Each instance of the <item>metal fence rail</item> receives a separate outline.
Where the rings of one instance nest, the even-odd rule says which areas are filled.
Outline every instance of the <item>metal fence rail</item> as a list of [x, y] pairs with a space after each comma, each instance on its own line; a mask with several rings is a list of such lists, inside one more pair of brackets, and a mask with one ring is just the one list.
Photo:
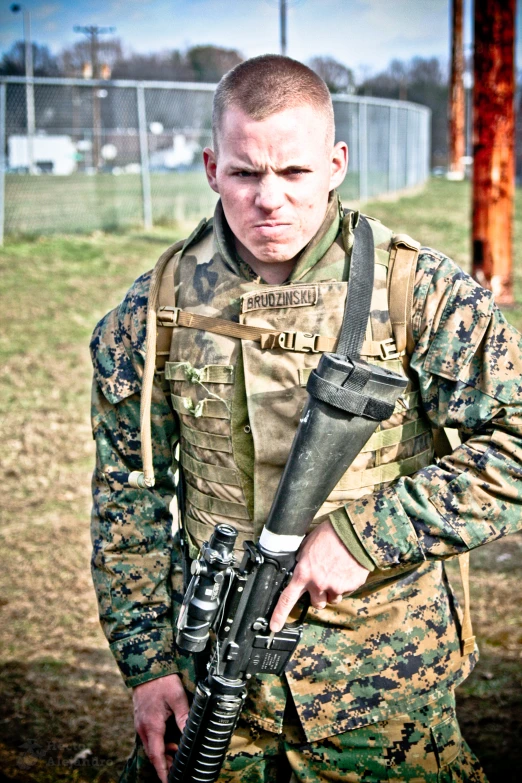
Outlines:
[[[217, 196], [208, 188], [201, 161], [201, 150], [211, 143], [211, 107], [215, 85], [194, 83], [115, 81], [33, 78], [34, 91], [27, 93], [25, 77], [0, 78], [0, 242], [5, 234], [108, 230], [140, 223], [149, 229], [153, 224], [195, 220], [212, 213]], [[428, 176], [430, 109], [406, 102], [351, 96], [333, 96], [337, 138], [347, 141], [350, 151], [349, 172], [340, 192], [345, 201], [363, 202], [370, 198], [422, 184]], [[29, 135], [27, 119], [34, 112], [36, 133]], [[27, 106], [27, 94], [34, 95], [34, 106]]]

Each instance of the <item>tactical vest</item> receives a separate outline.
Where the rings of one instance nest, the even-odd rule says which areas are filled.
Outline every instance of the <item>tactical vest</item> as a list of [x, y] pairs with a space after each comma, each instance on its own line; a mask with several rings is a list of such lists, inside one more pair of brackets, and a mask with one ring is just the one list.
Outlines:
[[[354, 212], [344, 218], [342, 230], [316, 264], [293, 275], [290, 282], [277, 286], [241, 278], [220, 250], [223, 239], [212, 222], [202, 223], [189, 241], [172, 249], [162, 274], [159, 294], [156, 369], [162, 373], [180, 424], [180, 460], [185, 486], [183, 521], [194, 557], [217, 523], [229, 522], [238, 530], [237, 553], [240, 559], [244, 540], [258, 538], [277, 488], [306, 397], [305, 385], [323, 350], [334, 351], [343, 317], [347, 286], [347, 271]], [[440, 562], [430, 562], [415, 568], [415, 577], [373, 572], [364, 588], [335, 607], [312, 611], [303, 642], [317, 637], [318, 627], [333, 626], [337, 649], [356, 650], [358, 641], [382, 634], [382, 613], [386, 614], [390, 639], [412, 621], [419, 600], [436, 603], [441, 616], [425, 629], [424, 648], [433, 664], [442, 655], [438, 675], [413, 674], [371, 703], [353, 693], [353, 678], [361, 678], [360, 669], [337, 681], [333, 670], [302, 683], [303, 658], [291, 664], [286, 677], [309, 740], [387, 717], [405, 700], [411, 704], [437, 696], [437, 682], [455, 684], [465, 677], [471, 666], [463, 657]], [[409, 383], [389, 419], [381, 423], [317, 514], [316, 523], [344, 504], [388, 485], [399, 477], [411, 475], [434, 461], [434, 445], [430, 424], [423, 411], [415, 374], [409, 370], [406, 347], [418, 244], [403, 235], [395, 236], [379, 222], [370, 218], [375, 248], [375, 275], [371, 309], [362, 355], [366, 360], [407, 376]], [[254, 686], [252, 715], [258, 724], [273, 731], [280, 728], [285, 704], [285, 683], [266, 675]], [[311, 718], [306, 711], [310, 693], [323, 704], [323, 714]], [[333, 688], [344, 695], [343, 710], [335, 709], [337, 695], [328, 692]], [[366, 614], [364, 632], [356, 618]], [[331, 711], [325, 710], [325, 701], [331, 701]], [[400, 611], [396, 600], [404, 599]]]
[[[172, 406], [179, 416], [181, 429], [180, 460], [186, 481], [185, 526], [192, 542], [199, 548], [218, 522], [229, 522], [238, 529], [238, 553], [242, 552], [244, 540], [258, 537], [269, 511], [306, 398], [306, 382], [322, 350], [334, 350], [343, 317], [347, 286], [345, 277], [346, 254], [341, 240], [334, 243], [320, 261], [298, 282], [276, 286], [239, 279], [215, 250], [210, 225], [195, 246], [186, 247], [182, 258], [174, 258], [164, 274], [173, 275], [176, 310], [160, 301], [159, 322], [165, 325], [170, 317], [177, 319], [178, 326], [168, 330], [171, 338], [164, 376], [170, 387]], [[432, 463], [434, 453], [430, 426], [420, 407], [418, 389], [413, 375], [391, 418], [379, 427], [316, 515], [318, 520], [346, 503]], [[370, 317], [362, 353], [366, 360], [407, 375], [395, 342], [387, 304], [387, 273], [391, 254], [394, 258], [399, 248], [415, 252], [415, 244], [402, 238], [396, 239], [379, 222], [371, 220], [375, 242], [375, 280]], [[203, 316], [239, 324], [236, 337], [207, 331]], [[267, 331], [259, 342], [249, 339], [244, 326]], [[253, 456], [253, 464], [247, 465], [248, 455]]]

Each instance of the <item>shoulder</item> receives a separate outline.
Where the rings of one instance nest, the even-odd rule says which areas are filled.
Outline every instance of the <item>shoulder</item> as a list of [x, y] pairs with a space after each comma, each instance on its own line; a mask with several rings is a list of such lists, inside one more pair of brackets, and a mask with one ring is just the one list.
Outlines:
[[429, 248], [422, 248], [418, 262], [413, 326], [416, 345], [412, 365], [416, 369], [452, 381], [458, 381], [502, 402], [509, 402], [520, 396], [520, 379], [522, 372], [522, 336], [506, 319], [495, 303], [492, 292], [484, 288], [447, 256]]
[[482, 320], [490, 317], [494, 304], [492, 292], [484, 288], [445, 254], [428, 247], [421, 247], [418, 258], [414, 292], [413, 322], [414, 332], [419, 333], [423, 331], [436, 332], [440, 326], [447, 326], [452, 323], [452, 313], [458, 316], [460, 324], [468, 323], [471, 328]]
[[113, 404], [140, 390], [145, 352], [146, 323], [148, 299], [152, 272], [150, 271], [137, 278], [120, 304], [104, 316], [97, 325], [91, 339], [90, 348], [95, 380], [99, 383], [106, 398]]

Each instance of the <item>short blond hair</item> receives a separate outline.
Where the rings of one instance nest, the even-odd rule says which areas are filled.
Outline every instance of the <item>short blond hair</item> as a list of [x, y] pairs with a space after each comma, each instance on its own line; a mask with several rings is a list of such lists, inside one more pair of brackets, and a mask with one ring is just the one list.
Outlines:
[[223, 76], [216, 89], [213, 100], [212, 123], [213, 143], [216, 150], [218, 137], [225, 112], [232, 107], [240, 109], [254, 120], [260, 121], [287, 108], [306, 105], [312, 106], [325, 117], [327, 128], [326, 144], [330, 148], [334, 142], [335, 130], [333, 106], [329, 90], [324, 81], [313, 71], [303, 64], [291, 58], [282, 55], [268, 54], [249, 59], [236, 66]]

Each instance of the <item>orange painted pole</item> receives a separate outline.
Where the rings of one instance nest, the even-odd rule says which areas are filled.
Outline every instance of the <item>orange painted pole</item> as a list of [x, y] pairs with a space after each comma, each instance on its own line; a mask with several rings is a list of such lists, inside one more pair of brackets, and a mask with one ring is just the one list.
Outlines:
[[463, 159], [465, 152], [465, 98], [463, 80], [464, 61], [463, 52], [463, 0], [452, 0], [452, 48], [449, 116], [449, 164], [448, 179], [462, 180], [465, 173]]
[[473, 276], [483, 285], [492, 290], [498, 304], [513, 304], [512, 246], [513, 206], [515, 175], [514, 155], [515, 133], [514, 93], [515, 89], [514, 45], [516, 0], [475, 0], [474, 42], [473, 139], [474, 166], [473, 187]]

